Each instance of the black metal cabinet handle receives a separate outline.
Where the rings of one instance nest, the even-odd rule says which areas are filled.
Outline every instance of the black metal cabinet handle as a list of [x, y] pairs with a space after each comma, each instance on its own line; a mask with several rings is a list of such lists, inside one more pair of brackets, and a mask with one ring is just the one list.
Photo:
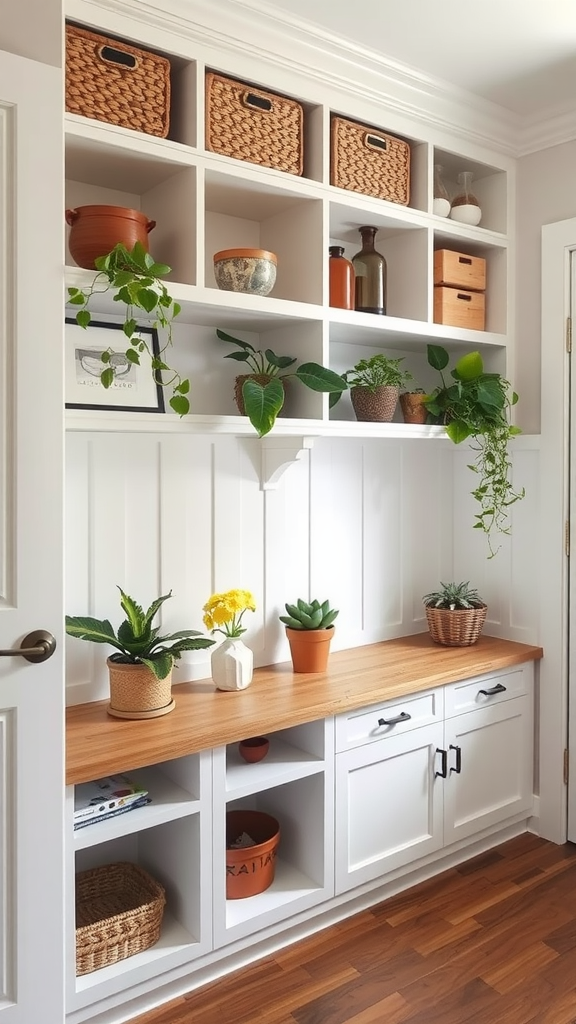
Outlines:
[[461, 747], [457, 745], [450, 744], [449, 749], [456, 751], [456, 761], [455, 766], [450, 768], [450, 773], [455, 772], [453, 773], [461, 774]]
[[409, 713], [403, 712], [397, 716], [393, 718], [389, 719], [381, 718], [378, 721], [378, 726], [382, 726], [384, 725], [391, 726], [405, 722], [411, 719], [412, 716]]
[[436, 753], [441, 755], [442, 763], [441, 771], [435, 771], [435, 777], [440, 777], [446, 779], [448, 774], [447, 765], [448, 752], [445, 749], [437, 748]]
[[500, 683], [499, 683], [490, 688], [484, 689], [480, 689], [478, 693], [486, 696], [490, 696], [498, 694], [506, 691], [506, 686]]

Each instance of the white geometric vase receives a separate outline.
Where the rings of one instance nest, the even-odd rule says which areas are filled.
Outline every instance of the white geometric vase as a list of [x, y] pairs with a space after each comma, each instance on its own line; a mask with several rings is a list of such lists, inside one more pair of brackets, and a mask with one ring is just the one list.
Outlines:
[[218, 689], [227, 691], [244, 689], [252, 682], [253, 670], [253, 652], [239, 639], [225, 639], [221, 645], [214, 649], [211, 655], [211, 670], [212, 678]]

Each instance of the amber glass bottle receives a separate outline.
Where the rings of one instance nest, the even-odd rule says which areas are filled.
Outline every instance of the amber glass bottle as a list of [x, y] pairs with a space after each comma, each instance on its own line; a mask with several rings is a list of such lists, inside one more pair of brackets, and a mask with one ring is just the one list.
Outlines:
[[355, 299], [354, 283], [355, 275], [354, 268], [351, 262], [344, 257], [344, 248], [339, 246], [329, 246], [329, 302], [330, 306], [347, 309], [354, 309]]
[[362, 240], [362, 248], [352, 259], [355, 272], [355, 310], [379, 314], [386, 314], [386, 296], [387, 274], [386, 260], [375, 248], [375, 236], [378, 228], [367, 226], [359, 228]]

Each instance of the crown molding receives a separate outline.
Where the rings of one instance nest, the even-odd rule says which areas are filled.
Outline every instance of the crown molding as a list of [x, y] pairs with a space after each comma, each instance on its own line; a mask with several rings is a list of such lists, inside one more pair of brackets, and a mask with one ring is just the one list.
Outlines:
[[263, 0], [227, 0], [225, 18], [217, 0], [68, 0], [67, 17], [99, 23], [98, 10], [116, 19], [123, 17], [179, 39], [183, 38], [279, 69], [287, 75], [295, 74], [323, 88], [358, 97], [374, 106], [385, 106], [388, 115], [425, 127], [429, 136], [444, 130], [478, 146], [487, 147], [513, 159], [576, 138], [576, 115], [570, 112], [533, 122], [467, 91], [328, 32], [303, 20], [290, 17]]

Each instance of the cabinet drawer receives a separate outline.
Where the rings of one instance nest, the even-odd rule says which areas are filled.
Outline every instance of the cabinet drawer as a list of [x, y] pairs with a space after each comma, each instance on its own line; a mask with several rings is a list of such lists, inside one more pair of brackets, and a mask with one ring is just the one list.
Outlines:
[[403, 698], [374, 705], [336, 718], [336, 752], [383, 739], [390, 736], [397, 736], [407, 731], [443, 720], [443, 691], [439, 689], [410, 695]]
[[455, 327], [477, 330], [485, 330], [485, 293], [461, 289], [441, 286], [434, 286], [434, 322]]
[[512, 670], [474, 678], [446, 686], [445, 691], [445, 712], [447, 719], [475, 709], [487, 707], [531, 692], [531, 683], [533, 670], [532, 665], [525, 665]]

